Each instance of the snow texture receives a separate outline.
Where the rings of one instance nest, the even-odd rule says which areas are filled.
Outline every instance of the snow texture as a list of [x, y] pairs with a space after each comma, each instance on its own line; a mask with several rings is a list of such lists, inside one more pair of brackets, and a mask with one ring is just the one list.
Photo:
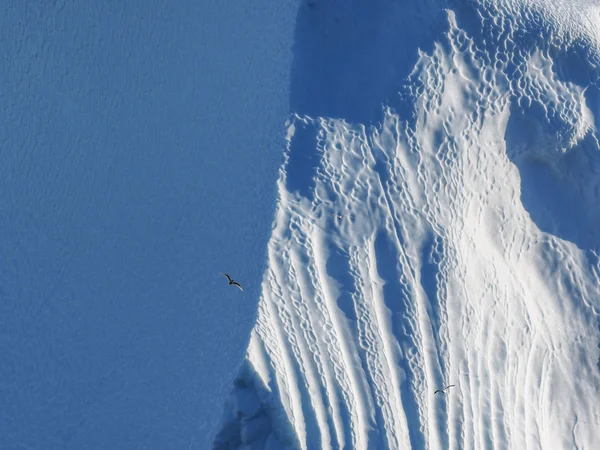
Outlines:
[[[596, 2], [538, 1], [495, 1], [469, 2], [366, 0], [311, 0], [300, 6], [294, 37], [291, 94], [292, 113], [288, 125], [286, 159], [277, 182], [278, 198], [258, 314], [244, 367], [228, 402], [214, 449], [600, 449], [600, 113], [600, 8]], [[457, 385], [443, 394], [433, 393], [447, 384]]]
[[[39, 1], [6, 0], [0, 5], [0, 95], [2, 99], [0, 172], [0, 449], [207, 449], [212, 445], [222, 405], [243, 360], [255, 321], [268, 240], [276, 199], [276, 182], [285, 143], [284, 121], [289, 111], [289, 78], [294, 20], [297, 7], [296, 1], [256, 1], [249, 5], [223, 0]], [[245, 292], [229, 287], [219, 271], [228, 271], [244, 284]]]

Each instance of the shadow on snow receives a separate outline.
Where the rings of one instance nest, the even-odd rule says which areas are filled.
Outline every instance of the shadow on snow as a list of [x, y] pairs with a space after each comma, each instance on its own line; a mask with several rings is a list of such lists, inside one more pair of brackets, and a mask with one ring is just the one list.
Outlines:
[[280, 401], [280, 397], [276, 383], [271, 383], [267, 387], [247, 359], [245, 360], [236, 379], [231, 393], [225, 404], [222, 416], [220, 428], [213, 444], [212, 450], [235, 450], [241, 448], [261, 449], [266, 448], [274, 450], [295, 449], [300, 447]]

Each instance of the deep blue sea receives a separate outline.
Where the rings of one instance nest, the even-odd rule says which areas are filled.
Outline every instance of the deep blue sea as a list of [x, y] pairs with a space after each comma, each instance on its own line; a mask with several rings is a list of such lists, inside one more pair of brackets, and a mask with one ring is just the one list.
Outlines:
[[[289, 79], [296, 1], [138, 0], [127, 1], [8, 1], [0, 6], [0, 438], [0, 449], [208, 449], [224, 400], [244, 354], [255, 317], [275, 202], [277, 171], [281, 165], [289, 98]], [[246, 287], [244, 294], [228, 286], [219, 271], [229, 272]]]

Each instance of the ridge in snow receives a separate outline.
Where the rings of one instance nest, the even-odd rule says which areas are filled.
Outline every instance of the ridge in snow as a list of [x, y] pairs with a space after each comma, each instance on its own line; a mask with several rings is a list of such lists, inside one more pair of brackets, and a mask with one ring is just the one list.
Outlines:
[[[597, 448], [600, 413], [600, 175], [598, 52], [594, 6], [583, 3], [492, 2], [413, 2], [407, 5], [385, 0], [342, 2], [332, 0], [301, 8], [297, 22], [286, 158], [278, 182], [279, 196], [257, 318], [245, 363], [215, 448], [372, 449]], [[445, 395], [432, 394], [447, 383], [456, 385]], [[263, 433], [257, 432], [253, 418], [259, 417]], [[351, 214], [345, 221], [330, 214]]]

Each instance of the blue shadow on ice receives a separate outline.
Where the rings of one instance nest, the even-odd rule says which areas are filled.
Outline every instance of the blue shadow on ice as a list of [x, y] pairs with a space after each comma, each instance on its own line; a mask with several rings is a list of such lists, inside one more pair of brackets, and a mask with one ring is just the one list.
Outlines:
[[[522, 102], [512, 98], [510, 116], [505, 135], [507, 154], [519, 170], [521, 178], [521, 202], [535, 223], [541, 230], [573, 243], [583, 249], [592, 249], [600, 246], [600, 153], [597, 137], [590, 133], [575, 147], [560, 155], [565, 136], [572, 134], [574, 125], [564, 119], [562, 111], [556, 111], [535, 97]], [[555, 76], [561, 81], [587, 88], [585, 96], [588, 107], [594, 115], [597, 129], [600, 122], [600, 94], [595, 82], [598, 78], [598, 70], [591, 61], [598, 59], [590, 49], [581, 43], [575, 43], [567, 48], [560, 48], [551, 44], [551, 31], [541, 15], [531, 11], [526, 24], [521, 24], [517, 31], [507, 27], [500, 29], [492, 24], [495, 18], [471, 5], [456, 10], [457, 25], [475, 39], [475, 45], [493, 56], [499, 46], [506, 46], [508, 54], [513, 55], [504, 72], [508, 81], [519, 82], [527, 68], [527, 57], [531, 52], [545, 50], [552, 59]], [[575, 108], [576, 105], [562, 104], [560, 108]], [[542, 99], [547, 92], [541, 92]]]
[[[280, 450], [281, 449], [300, 448], [298, 441], [287, 418], [276, 383], [265, 386], [262, 380], [247, 359], [243, 364], [238, 375], [234, 381], [234, 385], [231, 393], [225, 404], [220, 428], [213, 444], [213, 450], [234, 450], [247, 445], [252, 446], [243, 448]], [[272, 374], [272, 381], [276, 374]]]
[[[531, 218], [541, 230], [573, 243], [581, 249], [600, 249], [600, 153], [597, 136], [590, 132], [575, 146], [561, 153], [560, 143], [556, 137], [570, 132], [571, 125], [556, 117], [548, 118], [541, 104], [534, 103], [527, 107], [513, 106], [505, 135], [508, 155], [519, 170], [521, 181], [521, 201]], [[596, 116], [600, 113], [598, 106], [590, 103], [588, 106]]]
[[295, 131], [294, 136], [289, 145], [290, 145], [286, 167], [286, 187], [291, 192], [297, 192], [301, 195], [307, 198], [311, 198], [315, 182], [315, 176], [321, 160], [317, 145], [317, 129], [314, 125], [299, 120], [295, 122]]
[[[590, 134], [582, 143], [562, 156], [556, 161], [550, 161], [536, 154], [524, 154], [513, 160], [519, 170], [521, 178], [521, 200], [524, 207], [529, 213], [532, 219], [541, 230], [573, 243], [582, 249], [597, 249], [600, 245], [600, 212], [598, 208], [600, 183], [598, 176], [600, 172], [600, 155]], [[507, 144], [520, 137], [518, 133], [510, 134], [514, 127], [510, 126], [507, 135]]]
[[[560, 141], [573, 132], [573, 124], [564, 119], [561, 111], [555, 111], [534, 98], [527, 102], [519, 102], [515, 97], [511, 103], [510, 117], [505, 134], [508, 156], [518, 169], [521, 177], [521, 201], [531, 218], [541, 230], [573, 243], [582, 249], [597, 249], [600, 245], [600, 153], [597, 137], [590, 133], [575, 147], [558, 156], [566, 142]], [[529, 12], [528, 21], [515, 31], [508, 27], [501, 29], [493, 25], [494, 17], [477, 10], [476, 6], [468, 5], [455, 11], [458, 26], [473, 37], [477, 46], [493, 56], [499, 46], [508, 46], [507, 52], [514, 56], [507, 64], [505, 74], [508, 80], [518, 81], [527, 69], [526, 56], [535, 51], [545, 50], [552, 59], [555, 76], [563, 82], [574, 84], [587, 89], [585, 94], [587, 106], [594, 115], [596, 130], [600, 124], [600, 92], [597, 85], [598, 75], [598, 58], [590, 48], [577, 41], [567, 48], [552, 46], [551, 32], [543, 17], [533, 11]], [[576, 107], [562, 104], [561, 108]]]
[[[434, 1], [418, 2], [398, 2], [390, 0], [303, 0], [298, 12], [293, 47], [290, 98], [292, 112], [302, 117], [342, 119], [349, 123], [376, 124], [381, 120], [384, 106], [392, 107], [402, 118], [408, 120], [413, 114], [412, 105], [405, 102], [399, 94], [419, 56], [419, 50], [430, 52], [437, 37], [448, 29], [448, 13]], [[295, 132], [304, 134], [294, 138], [294, 147], [290, 149], [289, 162], [286, 169], [288, 176], [288, 188], [310, 198], [313, 179], [321, 157], [314, 134], [308, 135], [300, 122]]]
[[406, 280], [401, 274], [398, 267], [399, 255], [396, 247], [391, 241], [386, 232], [382, 230], [378, 234], [374, 243], [378, 274], [384, 280], [383, 291], [385, 304], [391, 315], [392, 332], [398, 344], [403, 350], [404, 354], [399, 363], [406, 379], [401, 383], [401, 397], [408, 427], [411, 448], [416, 449], [426, 448], [426, 437], [422, 431], [419, 415], [418, 400], [413, 389], [414, 373], [409, 363], [406, 351], [417, 347], [415, 340], [416, 335], [412, 322], [408, 318], [407, 312], [410, 308], [411, 296]]
[[380, 119], [384, 104], [394, 103], [394, 98], [408, 76], [419, 56], [418, 49], [431, 50], [436, 34], [447, 29], [447, 13], [433, 2], [395, 2], [391, 0], [306, 0], [300, 7], [296, 24], [291, 79], [291, 105], [294, 112], [312, 117], [340, 118], [352, 123], [370, 124]]

